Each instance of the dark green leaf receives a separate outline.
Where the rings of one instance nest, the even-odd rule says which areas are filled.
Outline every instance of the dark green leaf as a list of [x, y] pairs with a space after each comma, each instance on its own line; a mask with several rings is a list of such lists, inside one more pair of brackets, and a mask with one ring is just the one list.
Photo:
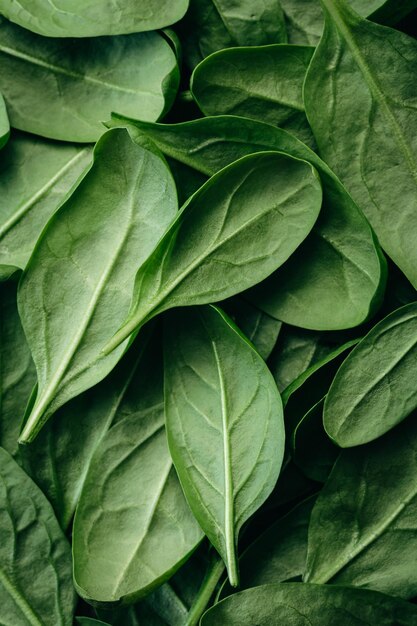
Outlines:
[[10, 126], [9, 122], [6, 108], [4, 100], [2, 95], [0, 93], [0, 149], [7, 143], [10, 133]]
[[237, 550], [238, 534], [243, 524], [259, 507], [271, 492], [278, 478], [284, 451], [284, 432], [281, 400], [273, 378], [262, 359], [219, 309], [208, 307], [200, 310], [184, 310], [170, 316], [167, 321], [164, 345], [165, 395], [168, 441], [172, 457], [191, 509], [205, 532], [224, 560], [232, 586], [238, 585]]

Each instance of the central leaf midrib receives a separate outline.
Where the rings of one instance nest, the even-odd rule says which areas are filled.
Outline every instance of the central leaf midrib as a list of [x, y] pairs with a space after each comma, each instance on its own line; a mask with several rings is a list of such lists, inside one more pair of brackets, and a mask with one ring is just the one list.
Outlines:
[[20, 591], [12, 582], [4, 570], [0, 566], [0, 584], [2, 584], [13, 600], [16, 605], [20, 610], [27, 620], [32, 626], [44, 626], [43, 622], [41, 621]]

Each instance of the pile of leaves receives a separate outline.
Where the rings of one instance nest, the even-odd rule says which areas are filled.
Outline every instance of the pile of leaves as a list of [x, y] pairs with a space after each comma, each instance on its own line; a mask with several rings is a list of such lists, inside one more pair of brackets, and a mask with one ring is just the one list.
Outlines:
[[417, 45], [412, 28], [417, 19], [417, 0], [59, 0], [0, 0], [0, 622], [8, 626], [306, 626], [417, 626], [417, 379]]

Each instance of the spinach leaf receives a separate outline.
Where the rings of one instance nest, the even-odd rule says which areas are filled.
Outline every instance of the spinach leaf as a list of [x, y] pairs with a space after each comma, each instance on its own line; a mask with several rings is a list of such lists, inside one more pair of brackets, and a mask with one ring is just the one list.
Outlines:
[[191, 0], [189, 10], [181, 25], [181, 32], [187, 64], [192, 68], [207, 56], [221, 49], [237, 46], [255, 46], [279, 43], [286, 43], [287, 37], [284, 16], [279, 0], [235, 0], [231, 3], [226, 0]]
[[73, 534], [74, 579], [78, 593], [91, 603], [134, 602], [170, 577], [196, 547], [203, 537], [202, 532], [190, 511], [182, 493], [167, 446], [164, 424], [163, 405], [126, 417], [111, 428], [101, 441], [91, 462], [75, 516]]
[[165, 326], [164, 355], [165, 383], [165, 399], [168, 441], [172, 457], [189, 504], [200, 525], [225, 562], [232, 587], [238, 585], [237, 545], [239, 531], [244, 523], [259, 507], [271, 492], [279, 475], [284, 449], [284, 432], [281, 400], [272, 376], [261, 358], [221, 311], [213, 306], [198, 310], [183, 310], [171, 315]]
[[149, 124], [114, 116], [111, 124], [126, 124], [137, 140], [143, 135], [152, 140], [164, 154], [199, 172], [209, 175], [244, 155], [264, 150], [278, 150], [312, 163], [320, 175], [323, 187], [323, 207], [319, 218], [307, 240], [288, 261], [250, 296], [255, 304], [277, 319], [307, 328], [330, 330], [355, 326], [374, 313], [380, 304], [385, 285], [386, 275], [385, 262], [382, 258], [368, 223], [335, 175], [313, 151], [285, 131], [257, 121], [231, 116], [212, 117], [181, 124]]
[[395, 430], [369, 445], [342, 451], [314, 507], [310, 521], [306, 582], [327, 582], [365, 587], [382, 591], [406, 598], [415, 597], [417, 590], [417, 579], [414, 556], [417, 545], [417, 499], [416, 480], [417, 422], [414, 415]]
[[210, 55], [195, 68], [191, 80], [191, 91], [198, 105], [205, 115], [214, 115], [231, 114], [263, 121], [286, 129], [307, 143], [312, 144], [311, 132], [305, 116], [302, 94], [303, 81], [314, 50], [312, 47], [280, 44], [256, 47], [244, 47], [225, 49]]
[[32, 360], [26, 341], [18, 314], [16, 299], [17, 283], [10, 282], [0, 284], [0, 445], [12, 455], [18, 458], [18, 438], [22, 419], [29, 396], [36, 381], [35, 369]]
[[188, 5], [188, 0], [143, 0], [139, 3], [134, 0], [119, 0], [116, 6], [112, 0], [91, 0], [87, 3], [83, 0], [61, 0], [58, 5], [54, 5], [48, 0], [0, 0], [0, 12], [7, 18], [23, 27], [41, 35], [49, 37], [95, 37], [99, 35], [117, 35], [158, 29], [178, 21], [186, 12]]
[[382, 247], [416, 288], [417, 282], [417, 251], [415, 233], [415, 215], [417, 204], [416, 148], [412, 139], [417, 126], [416, 99], [417, 89], [414, 77], [417, 54], [417, 42], [400, 32], [363, 20], [341, 0], [322, 0], [326, 16], [326, 27], [307, 74], [304, 87], [305, 108], [322, 156], [338, 175], [368, 218], [378, 237]]
[[74, 606], [74, 594], [72, 583], [70, 546], [59, 527], [50, 505], [42, 493], [5, 450], [0, 447], [0, 523], [2, 538], [0, 545], [0, 587], [1, 619], [3, 623], [15, 626], [55, 626], [59, 624], [63, 626], [71, 626]]
[[100, 353], [102, 347], [112, 336], [128, 312], [136, 268], [148, 257], [177, 210], [175, 187], [167, 167], [160, 158], [131, 141], [126, 130], [114, 129], [106, 133], [96, 145], [93, 165], [73, 193], [53, 216], [43, 232], [21, 281], [18, 295], [19, 311], [38, 374], [38, 394], [21, 433], [21, 442], [31, 441], [54, 411], [67, 401], [104, 378], [120, 359], [124, 347], [107, 357]]
[[290, 256], [307, 235], [317, 218], [322, 200], [321, 186], [315, 168], [305, 162], [279, 153], [266, 152], [245, 157], [218, 172], [186, 203], [154, 251], [138, 270], [129, 317], [104, 350], [109, 353], [134, 331], [158, 313], [173, 307], [208, 303], [222, 300], [248, 288], [271, 273]]
[[9, 122], [6, 108], [3, 96], [0, 93], [0, 149], [6, 144], [9, 138], [10, 132], [10, 126]]
[[33, 34], [0, 18], [0, 87], [6, 102], [11, 126], [26, 131], [46, 137], [68, 141], [89, 142], [97, 140], [104, 130], [101, 122], [109, 117], [112, 110], [128, 115], [135, 115], [139, 111], [143, 120], [156, 121], [172, 103], [178, 86], [179, 76], [175, 54], [166, 40], [156, 32], [121, 36], [85, 39], [52, 39]]
[[415, 626], [417, 622], [417, 608], [413, 605], [381, 593], [366, 590], [295, 583], [286, 583], [256, 587], [231, 596], [218, 603], [203, 616], [200, 626], [218, 626], [223, 623], [229, 626], [280, 626], [286, 625], [299, 626], [333, 626], [339, 624], [345, 626], [358, 626], [364, 624], [368, 626]]
[[53, 142], [15, 131], [9, 143], [0, 153], [0, 278], [6, 278], [18, 268], [24, 269], [34, 248], [39, 235], [48, 220], [68, 194], [75, 183], [91, 162], [91, 146], [80, 147]]
[[417, 394], [415, 386], [415, 377], [417, 318], [417, 303], [411, 303], [393, 312], [373, 328], [352, 352], [341, 366], [330, 388], [324, 407], [324, 423], [327, 433], [339, 446], [349, 447], [366, 443], [382, 435], [401, 421], [417, 407]]

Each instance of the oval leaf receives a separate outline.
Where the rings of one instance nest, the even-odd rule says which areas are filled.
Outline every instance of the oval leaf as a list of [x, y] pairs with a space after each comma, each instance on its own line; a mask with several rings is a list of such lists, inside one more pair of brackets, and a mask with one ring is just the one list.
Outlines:
[[6, 102], [11, 125], [16, 128], [46, 137], [68, 141], [85, 142], [95, 142], [104, 131], [102, 121], [108, 119], [112, 111], [134, 116], [140, 110], [141, 118], [150, 121], [156, 121], [174, 100], [179, 78], [176, 57], [168, 42], [160, 35], [154, 32], [109, 38], [75, 39], [56, 40], [33, 34], [0, 18], [0, 87]]
[[237, 550], [238, 534], [242, 525], [259, 507], [272, 491], [280, 471], [284, 448], [284, 432], [281, 400], [273, 378], [262, 359], [219, 309], [208, 307], [203, 309], [181, 311], [168, 317], [164, 343], [165, 397], [168, 441], [173, 460], [190, 507], [204, 531], [222, 557], [227, 567], [230, 581], [234, 587], [238, 584]]
[[38, 393], [21, 435], [21, 442], [31, 441], [45, 422], [59, 406], [104, 378], [121, 357], [123, 347], [107, 358], [99, 352], [127, 315], [136, 269], [150, 254], [176, 212], [176, 194], [174, 184], [166, 166], [161, 159], [132, 142], [126, 130], [115, 130], [105, 133], [94, 150], [94, 164], [73, 193], [50, 221], [44, 230], [21, 281], [18, 295], [19, 311], [38, 374]]
[[216, 302], [231, 296], [255, 284], [270, 274], [289, 257], [307, 235], [317, 218], [322, 200], [321, 186], [315, 169], [305, 162], [277, 153], [261, 153], [242, 158], [212, 177], [185, 205], [153, 253], [138, 271], [130, 313], [125, 323], [105, 349], [111, 351], [135, 330], [156, 314], [172, 307]]

